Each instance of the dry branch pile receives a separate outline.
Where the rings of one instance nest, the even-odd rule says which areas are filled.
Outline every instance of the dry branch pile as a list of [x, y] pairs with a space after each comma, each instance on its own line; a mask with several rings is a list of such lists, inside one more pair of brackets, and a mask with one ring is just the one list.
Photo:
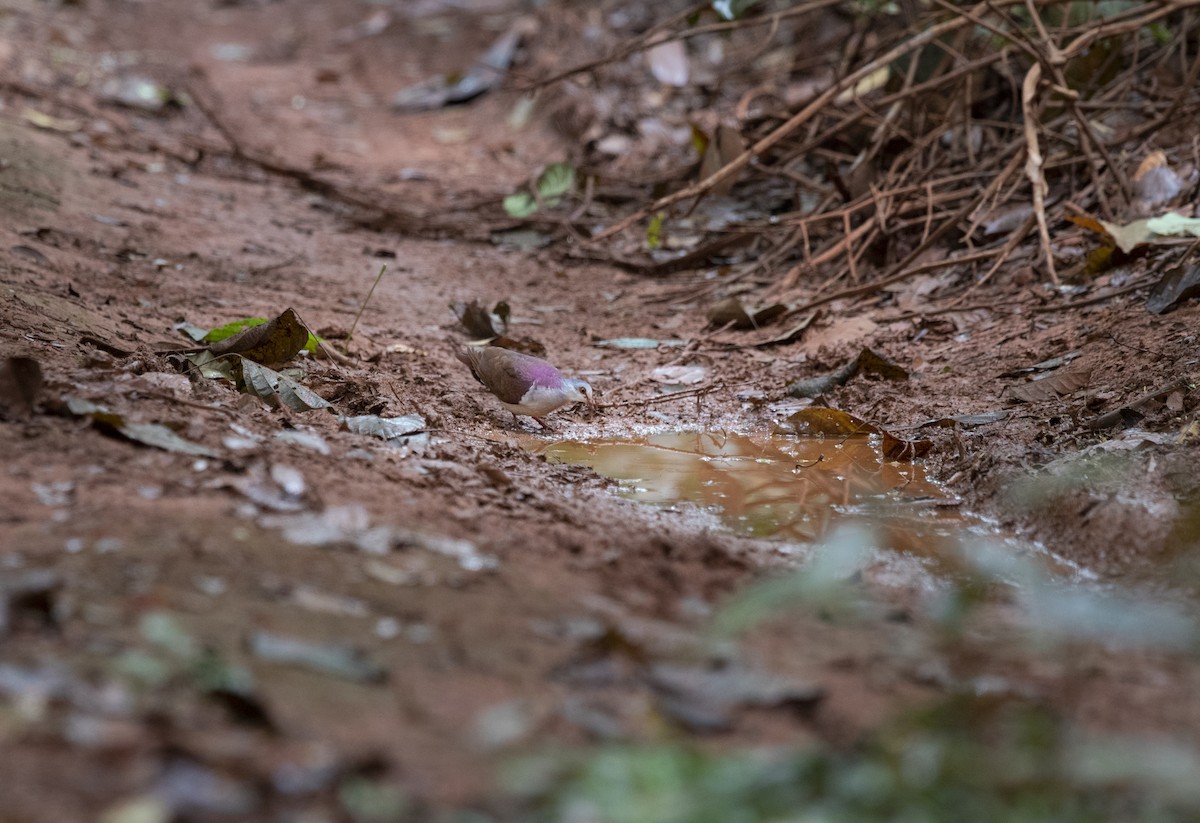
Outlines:
[[[728, 264], [727, 278], [769, 284], [778, 297], [812, 306], [844, 295], [868, 292], [918, 272], [944, 267], [960, 274], [951, 291], [960, 300], [1009, 261], [1023, 257], [1039, 279], [1056, 282], [1096, 262], [1085, 256], [1101, 239], [1067, 219], [1076, 215], [1120, 223], [1172, 205], [1190, 216], [1195, 174], [1177, 174], [1169, 192], [1143, 190], [1141, 177], [1147, 166], [1195, 167], [1193, 128], [1200, 49], [1196, 2], [1097, 3], [996, 0], [969, 5], [900, 3], [901, 12], [865, 11], [868, 4], [793, 1], [754, 4], [741, 19], [713, 22], [707, 3], [690, 7], [625, 39], [606, 56], [544, 75], [560, 117], [579, 140], [588, 201], [569, 221], [585, 239], [579, 251], [653, 273]], [[661, 80], [655, 59], [669, 40], [686, 40], [695, 78], [685, 87], [664, 86], [622, 110], [605, 91], [646, 73], [638, 55]], [[648, 134], [692, 127], [692, 148], [642, 153], [640, 168], [630, 168]], [[741, 140], [720, 139], [731, 128]]]

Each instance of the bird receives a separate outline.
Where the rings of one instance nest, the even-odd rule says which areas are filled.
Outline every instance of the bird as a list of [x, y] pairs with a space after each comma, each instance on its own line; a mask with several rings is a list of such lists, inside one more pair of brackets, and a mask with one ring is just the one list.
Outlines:
[[549, 428], [543, 418], [556, 409], [573, 402], [584, 402], [592, 409], [596, 408], [592, 387], [584, 380], [564, 377], [558, 369], [549, 362], [536, 357], [496, 346], [469, 346], [456, 349], [455, 353], [459, 360], [468, 366], [476, 380], [489, 390], [514, 416], [529, 415], [543, 428]]

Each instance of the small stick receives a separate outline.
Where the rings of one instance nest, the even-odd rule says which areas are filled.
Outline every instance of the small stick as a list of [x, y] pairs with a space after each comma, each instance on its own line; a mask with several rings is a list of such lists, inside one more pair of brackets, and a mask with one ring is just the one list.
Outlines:
[[387, 268], [387, 263], [381, 264], [381, 269], [368, 294], [357, 313], [350, 329], [346, 337], [347, 343], [351, 340], [355, 329], [360, 318]]
[[[621, 219], [592, 237], [592, 242], [599, 242], [615, 235], [652, 213], [665, 210], [675, 204], [706, 193], [737, 174], [755, 157], [761, 156], [815, 117], [839, 96], [876, 71], [938, 39], [942, 36], [967, 25], [970, 21], [961, 17], [948, 20], [926, 29], [833, 84], [783, 124], [777, 127], [715, 173], [704, 180], [667, 195]], [[979, 4], [981, 10], [986, 6]]]
[[352, 365], [353, 361], [345, 355], [338, 351], [324, 340], [318, 337], [309, 324], [301, 318], [299, 318], [302, 325], [305, 329], [316, 341], [316, 347], [318, 352], [325, 355], [329, 359], [344, 365]]
[[989, 270], [977, 281], [958, 297], [951, 301], [949, 308], [959, 305], [969, 296], [980, 287], [987, 283], [990, 279], [1009, 258], [1016, 248], [1025, 238], [1034, 227], [1036, 220], [1036, 215], [1031, 214], [1019, 229], [1014, 232], [1004, 245]]
[[1022, 100], [1024, 115], [1026, 146], [1026, 158], [1025, 171], [1032, 188], [1034, 213], [1038, 229], [1044, 263], [1052, 282], [1056, 285], [1060, 283], [1054, 264], [1052, 245], [1045, 210], [1045, 198], [1048, 188], [1043, 169], [1044, 160], [1039, 147], [1037, 125], [1035, 117], [1037, 90], [1042, 74], [1042, 67], [1040, 63], [1034, 63], [1026, 73], [1022, 87]]
[[654, 405], [658, 403], [703, 396], [717, 389], [725, 387], [723, 382], [719, 382], [692, 389], [687, 389], [648, 399], [624, 401], [620, 403], [608, 404], [598, 407], [602, 410], [621, 407]]

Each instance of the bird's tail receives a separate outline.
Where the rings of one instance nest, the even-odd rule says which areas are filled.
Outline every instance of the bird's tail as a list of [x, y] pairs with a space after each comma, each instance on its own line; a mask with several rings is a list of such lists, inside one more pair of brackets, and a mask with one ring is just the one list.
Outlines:
[[481, 383], [483, 382], [478, 371], [478, 360], [481, 349], [471, 346], [464, 346], [455, 344], [453, 350], [457, 359], [469, 368], [474, 378]]

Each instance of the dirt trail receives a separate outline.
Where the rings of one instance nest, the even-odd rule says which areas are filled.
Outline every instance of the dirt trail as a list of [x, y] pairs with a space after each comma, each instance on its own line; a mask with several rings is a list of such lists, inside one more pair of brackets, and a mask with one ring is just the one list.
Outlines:
[[[974, 678], [1001, 677], [1099, 728], [1147, 733], [1200, 729], [1200, 665], [1162, 653], [1125, 654], [1089, 646], [1057, 659], [1023, 651], [999, 618], [968, 652], [938, 650], [915, 606], [937, 583], [923, 570], [874, 564], [861, 582], [891, 607], [888, 618], [844, 626], [807, 613], [764, 627], [731, 651], [703, 631], [713, 609], [764, 570], [795, 562], [775, 544], [726, 534], [697, 512], [656, 510], [619, 499], [594, 472], [538, 460], [518, 444], [511, 421], [449, 353], [462, 336], [447, 306], [456, 300], [509, 301], [515, 332], [536, 338], [566, 372], [586, 374], [612, 407], [597, 421], [576, 410], [555, 415], [558, 438], [653, 426], [763, 432], [796, 404], [781, 395], [786, 381], [833, 369], [867, 343], [913, 371], [907, 384], [860, 379], [837, 391], [839, 406], [893, 426], [1005, 406], [1002, 372], [1075, 350], [1105, 408], [1195, 367], [1197, 306], [1155, 319], [1128, 297], [1065, 313], [1037, 313], [1013, 273], [996, 278], [987, 299], [1024, 311], [907, 318], [879, 301], [833, 304], [799, 342], [768, 350], [710, 344], [701, 302], [655, 300], [676, 284], [479, 239], [480, 213], [503, 223], [498, 203], [546, 161], [571, 150], [541, 114], [518, 133], [505, 124], [519, 96], [503, 90], [461, 107], [399, 117], [387, 105], [392, 92], [484, 49], [516, 14], [500, 2], [471, 17], [432, 13], [415, 3], [382, 36], [345, 38], [374, 6], [319, 1], [252, 4], [90, 2], [59, 7], [15, 2], [0, 22], [3, 108], [0, 112], [0, 355], [36, 357], [47, 377], [41, 414], [0, 425], [0, 607], [0, 819], [70, 821], [163, 786], [194, 792], [175, 806], [254, 819], [329, 805], [351, 777], [394, 779], [417, 804], [478, 804], [494, 792], [494, 767], [511, 753], [605, 738], [653, 739], [702, 729], [703, 717], [663, 730], [662, 693], [640, 671], [645, 659], [682, 666], [746, 666], [821, 689], [824, 697], [739, 709], [721, 740], [727, 743], [851, 742], [891, 713]], [[1000, 425], [937, 435], [929, 469], [970, 507], [1103, 577], [1148, 572], [1171, 546], [1181, 497], [1195, 490], [1195, 451], [1145, 445], [1154, 467], [1135, 481], [1069, 489], [1050, 506], [1014, 509], [1004, 493], [1027, 470], [1099, 440], [1039, 406], [1020, 406]], [[163, 354], [186, 343], [173, 328], [182, 321], [204, 328], [294, 307], [309, 327], [331, 338], [348, 329], [382, 262], [389, 267], [355, 331], [348, 365], [311, 359], [304, 381], [343, 414], [424, 415], [432, 438], [409, 453], [343, 430], [334, 414], [271, 409], [223, 384], [181, 376]], [[626, 336], [699, 340], [692, 355], [722, 387], [695, 402], [615, 406], [643, 395], [650, 371], [680, 359], [680, 350], [598, 349], [593, 341]], [[215, 455], [206, 457], [141, 447], [51, 407], [65, 397], [94, 401], [134, 422], [164, 424]], [[192, 101], [149, 113], [105, 100], [105, 79], [145, 75]], [[340, 650], [348, 670], [269, 663], [256, 641], [290, 637]], [[390, 228], [382, 231], [336, 191], [390, 197]], [[196, 766], [225, 781], [205, 794], [179, 775]], [[240, 43], [256, 49], [248, 59], [226, 59]], [[253, 689], [236, 688], [237, 670], [253, 675]], [[200, 685], [200, 659], [220, 685]]]

